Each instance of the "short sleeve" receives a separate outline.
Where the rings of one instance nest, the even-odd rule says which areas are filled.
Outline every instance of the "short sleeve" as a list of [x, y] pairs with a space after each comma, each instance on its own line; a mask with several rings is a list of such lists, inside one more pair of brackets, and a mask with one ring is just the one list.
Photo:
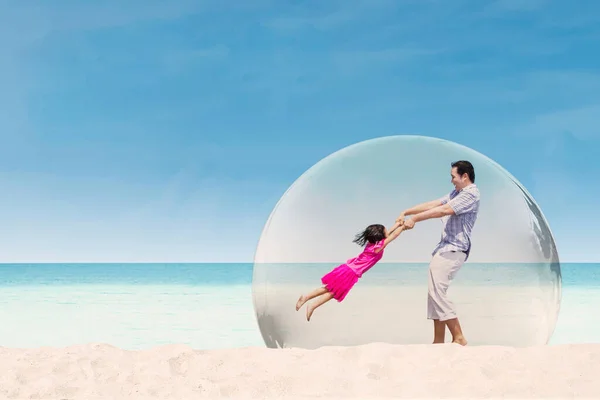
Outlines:
[[385, 240], [384, 238], [373, 245], [372, 250], [373, 251], [375, 251], [382, 248], [384, 246]]
[[479, 199], [475, 192], [468, 191], [462, 190], [458, 195], [448, 202], [449, 205], [453, 210], [456, 215], [467, 213], [475, 210], [477, 203]]
[[443, 205], [449, 202], [451, 195], [455, 192], [453, 191], [438, 199], [441, 203]]

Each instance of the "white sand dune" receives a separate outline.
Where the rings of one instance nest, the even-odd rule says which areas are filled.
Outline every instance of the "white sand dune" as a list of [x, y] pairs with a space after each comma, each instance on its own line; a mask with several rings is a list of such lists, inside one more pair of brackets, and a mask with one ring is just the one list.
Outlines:
[[0, 398], [13, 399], [203, 399], [232, 398], [280, 399], [337, 398], [373, 399], [384, 398], [600, 398], [600, 344], [563, 345], [522, 348], [486, 346], [463, 347], [451, 344], [402, 346], [375, 343], [353, 347], [326, 347], [314, 350], [250, 348], [202, 351], [176, 345], [140, 351], [127, 351], [103, 344], [95, 344], [57, 348], [22, 349], [0, 348]]

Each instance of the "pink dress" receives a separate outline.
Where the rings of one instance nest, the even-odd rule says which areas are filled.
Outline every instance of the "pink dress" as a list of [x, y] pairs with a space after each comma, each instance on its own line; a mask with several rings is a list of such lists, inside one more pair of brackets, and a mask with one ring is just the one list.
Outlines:
[[334, 299], [340, 302], [344, 299], [350, 290], [362, 275], [371, 268], [382, 258], [384, 251], [383, 249], [376, 253], [376, 249], [382, 248], [385, 240], [382, 240], [376, 243], [367, 243], [362, 253], [355, 257], [348, 260], [322, 277], [321, 281], [332, 294]]

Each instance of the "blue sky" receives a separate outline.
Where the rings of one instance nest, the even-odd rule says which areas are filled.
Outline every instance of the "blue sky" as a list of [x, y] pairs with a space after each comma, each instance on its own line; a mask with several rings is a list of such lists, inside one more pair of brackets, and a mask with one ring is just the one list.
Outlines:
[[115, 1], [79, 2], [58, 0], [51, 2], [0, 2], [0, 162], [3, 262], [132, 261], [251, 261], [265, 221], [281, 194], [309, 167], [332, 152], [362, 140], [397, 134], [420, 134], [452, 140], [472, 148], [499, 162], [525, 185], [540, 204], [554, 232], [563, 261], [600, 261], [598, 201], [600, 156], [600, 3], [533, 0], [475, 1], [410, 0], [280, 1]]

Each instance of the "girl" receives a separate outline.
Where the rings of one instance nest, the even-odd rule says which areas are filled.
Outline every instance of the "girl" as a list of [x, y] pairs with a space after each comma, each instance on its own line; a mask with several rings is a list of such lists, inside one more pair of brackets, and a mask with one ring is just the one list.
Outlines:
[[315, 309], [329, 301], [333, 298], [340, 302], [344, 299], [350, 290], [364, 273], [374, 266], [382, 257], [384, 248], [391, 242], [397, 238], [404, 229], [402, 222], [396, 222], [389, 233], [383, 225], [378, 224], [370, 225], [362, 232], [357, 234], [353, 242], [365, 247], [362, 253], [335, 268], [330, 272], [323, 276], [321, 280], [324, 286], [316, 289], [307, 295], [301, 295], [296, 304], [296, 312], [308, 301], [318, 296], [322, 296], [315, 302], [308, 306], [306, 315], [307, 321], [309, 321]]

